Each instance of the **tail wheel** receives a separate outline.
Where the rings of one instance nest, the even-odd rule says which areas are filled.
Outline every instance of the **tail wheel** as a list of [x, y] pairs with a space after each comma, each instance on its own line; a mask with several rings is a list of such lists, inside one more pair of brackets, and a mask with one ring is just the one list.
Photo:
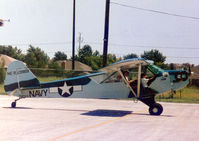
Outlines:
[[161, 115], [162, 111], [163, 113], [163, 108], [161, 104], [157, 103], [154, 104], [149, 107], [149, 113], [152, 115]]
[[14, 108], [16, 107], [16, 102], [12, 102], [11, 107]]

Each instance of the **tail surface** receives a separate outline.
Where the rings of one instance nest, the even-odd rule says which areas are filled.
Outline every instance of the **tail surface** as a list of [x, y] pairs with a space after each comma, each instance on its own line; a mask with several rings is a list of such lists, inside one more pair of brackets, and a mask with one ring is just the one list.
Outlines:
[[40, 84], [39, 80], [36, 77], [27, 67], [23, 62], [19, 61], [12, 61], [14, 62], [10, 63], [7, 69], [6, 76], [4, 84], [4, 88], [7, 94], [8, 94], [18, 89], [23, 88], [38, 87]]

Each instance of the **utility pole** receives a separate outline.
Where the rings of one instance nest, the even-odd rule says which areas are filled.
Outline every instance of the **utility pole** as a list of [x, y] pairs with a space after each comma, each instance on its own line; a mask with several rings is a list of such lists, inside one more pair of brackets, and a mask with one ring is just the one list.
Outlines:
[[73, 31], [72, 44], [72, 70], [76, 69], [75, 68], [75, 10], [76, 6], [75, 8], [76, 3], [75, 5], [75, 0], [73, 0]]
[[79, 48], [78, 48], [80, 52], [81, 44], [83, 41], [82, 35], [79, 31], [78, 43], [79, 41]]
[[103, 66], [104, 68], [107, 64], [107, 58], [108, 46], [108, 42], [109, 28], [109, 19], [110, 5], [110, 0], [106, 0], [106, 4], [105, 15], [105, 19], [104, 34], [104, 41], [103, 56]]

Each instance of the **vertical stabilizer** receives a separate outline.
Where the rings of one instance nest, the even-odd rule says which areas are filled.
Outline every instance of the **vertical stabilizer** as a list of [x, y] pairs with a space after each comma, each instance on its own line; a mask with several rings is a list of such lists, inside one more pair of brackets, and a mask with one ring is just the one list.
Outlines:
[[15, 89], [30, 87], [38, 87], [40, 83], [39, 84], [39, 80], [36, 77], [26, 66], [23, 62], [19, 61], [12, 61], [14, 62], [10, 63], [7, 69], [6, 76], [4, 84], [4, 88], [7, 94], [8, 93], [12, 93], [10, 92], [17, 90]]

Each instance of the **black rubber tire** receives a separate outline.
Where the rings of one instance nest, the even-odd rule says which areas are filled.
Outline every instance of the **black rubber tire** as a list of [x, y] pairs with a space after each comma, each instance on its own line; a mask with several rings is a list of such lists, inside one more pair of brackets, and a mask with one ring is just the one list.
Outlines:
[[150, 115], [157, 115], [155, 116], [161, 115], [162, 111], [163, 113], [163, 108], [161, 104], [157, 103], [154, 104], [149, 107], [149, 111]]
[[11, 105], [12, 108], [15, 108], [16, 106], [16, 102], [12, 102]]

